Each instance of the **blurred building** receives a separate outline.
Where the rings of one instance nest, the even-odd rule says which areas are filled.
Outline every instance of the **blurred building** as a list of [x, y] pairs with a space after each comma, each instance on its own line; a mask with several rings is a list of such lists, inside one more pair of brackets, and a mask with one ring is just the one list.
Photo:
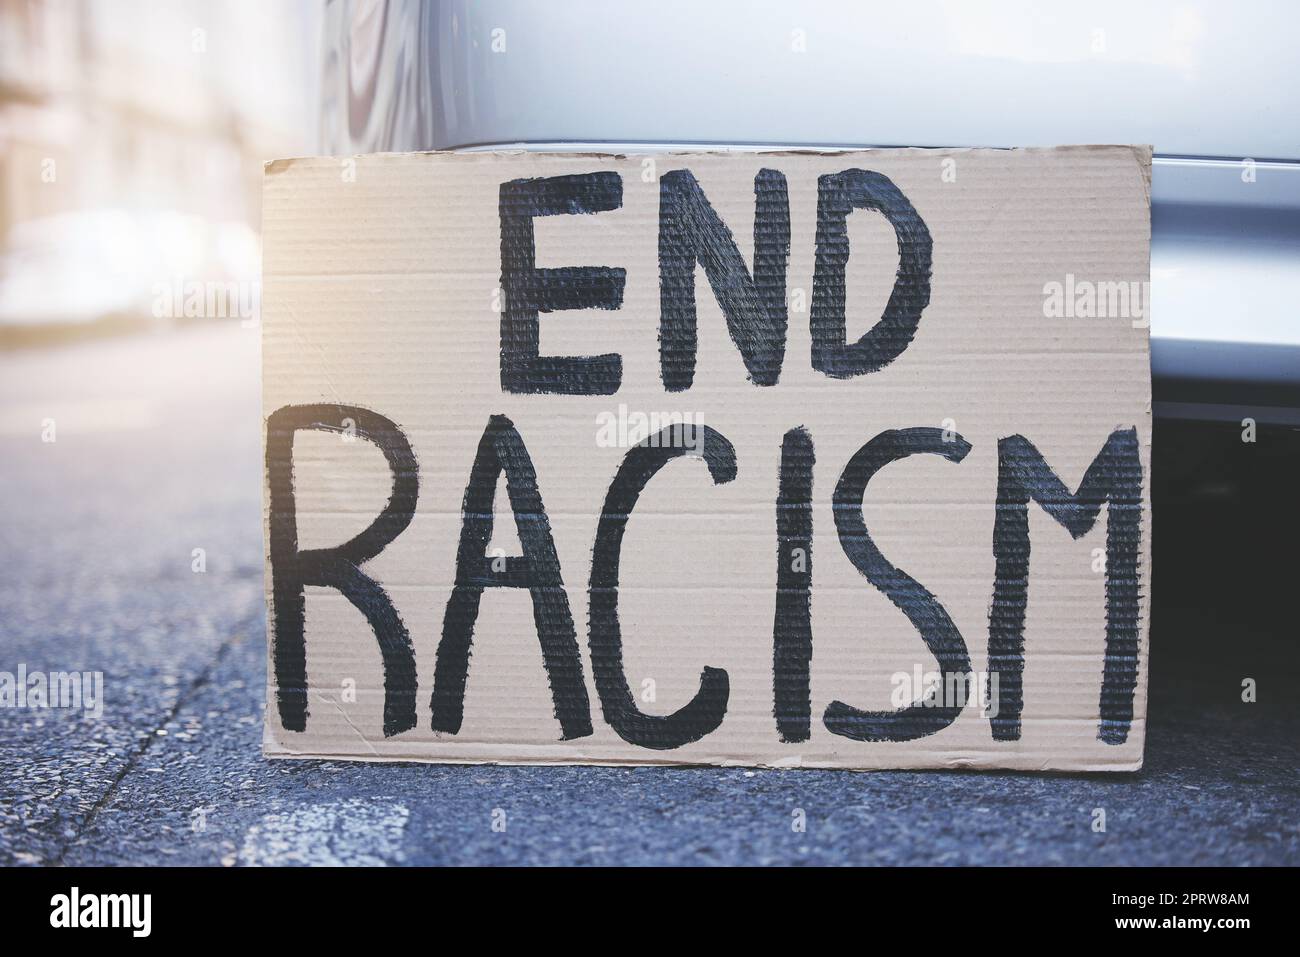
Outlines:
[[256, 282], [260, 256], [257, 243], [262, 163], [269, 158], [314, 152], [321, 10], [313, 0], [110, 0], [0, 0], [0, 326], [64, 324], [157, 314], [156, 291], [160, 282]]

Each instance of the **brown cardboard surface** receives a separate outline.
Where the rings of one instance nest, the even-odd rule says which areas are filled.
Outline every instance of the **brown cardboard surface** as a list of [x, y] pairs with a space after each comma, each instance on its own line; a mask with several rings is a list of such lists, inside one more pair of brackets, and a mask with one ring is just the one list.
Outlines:
[[[381, 450], [346, 422], [348, 408], [371, 410], [399, 427], [418, 462], [418, 503], [401, 533], [358, 569], [376, 587], [355, 601], [329, 585], [305, 585], [302, 651], [283, 626], [286, 562], [267, 561], [271, 656], [264, 747], [267, 756], [518, 763], [667, 763], [864, 768], [921, 767], [1124, 770], [1140, 767], [1145, 733], [1150, 516], [1150, 386], [1147, 327], [1131, 314], [1088, 316], [1088, 290], [1149, 281], [1149, 147], [1089, 146], [1015, 150], [886, 150], [845, 153], [697, 153], [630, 156], [503, 153], [384, 155], [275, 161], [267, 166], [264, 203], [263, 400], [267, 419], [286, 406], [327, 406], [291, 437], [293, 514], [288, 527], [267, 498], [267, 527], [295, 530], [298, 551], [334, 548], [362, 532], [382, 511], [395, 483]], [[975, 700], [944, 727], [899, 723], [911, 740], [857, 740], [829, 730], [824, 717], [832, 701], [879, 714], [898, 710], [901, 676], [936, 671], [936, 659], [902, 607], [934, 626], [936, 603], [962, 638], [974, 675], [988, 672], [1001, 440], [1022, 435], [1073, 494], [1114, 432], [1136, 429], [1136, 575], [1107, 568], [1109, 503], [1077, 539], [1034, 498], [1027, 502], [1029, 553], [1020, 737], [1000, 740]], [[563, 740], [528, 587], [484, 587], [473, 628], [459, 731], [434, 731], [431, 701], [453, 586], [471, 468], [492, 416], [508, 416], [532, 463], [573, 624], [591, 732]], [[929, 295], [910, 344], [879, 370], [841, 378], [814, 369], [812, 331], [820, 177], [855, 168], [883, 175], [911, 204], [932, 240]], [[704, 268], [694, 269], [698, 343], [691, 387], [668, 392], [661, 373], [660, 202], [665, 174], [689, 169], [750, 270], [755, 270], [755, 178], [764, 168], [783, 174], [789, 210], [788, 329], [776, 384], [753, 382]], [[621, 356], [618, 391], [596, 395], [506, 392], [502, 383], [503, 183], [610, 172], [622, 183], [618, 209], [532, 218], [538, 269], [602, 266], [626, 270], [619, 308], [540, 312], [540, 356]], [[649, 479], [626, 521], [617, 571], [622, 675], [636, 711], [667, 717], [696, 698], [705, 668], [727, 673], [723, 719], [692, 742], [664, 749], [626, 740], [612, 725], [594, 672], [621, 664], [591, 642], [593, 548], [611, 484], [643, 422], [650, 413], [709, 426], [734, 448], [735, 478], [715, 484], [699, 455], [673, 457]], [[813, 445], [810, 573], [786, 583], [810, 588], [807, 740], [783, 740], [774, 715], [774, 669], [798, 684], [798, 666], [773, 664], [778, 562], [792, 557], [776, 531], [783, 436], [801, 426]], [[870, 478], [858, 512], [882, 558], [934, 597], [892, 600], [857, 568], [837, 527], [834, 493], [855, 453], [881, 433], [915, 428], [970, 447], [963, 459], [922, 451], [884, 465]], [[900, 238], [881, 212], [860, 207], [848, 215], [843, 307], [850, 344], [881, 319], [900, 267]], [[378, 592], [391, 604], [411, 647], [387, 681], [415, 692], [414, 727], [385, 735], [385, 670], [376, 634], [360, 609]], [[1110, 742], [1100, 736], [1108, 625], [1137, 591], [1136, 649], [1114, 644], [1108, 668], [1137, 682], [1107, 693], [1133, 716]], [[488, 559], [522, 554], [504, 475], [497, 484]], [[302, 731], [285, 727], [284, 701], [306, 701]], [[1054, 283], [1076, 308], [1052, 311]], [[1015, 520], [1014, 482], [1000, 510]], [[298, 661], [306, 679], [285, 683]]]

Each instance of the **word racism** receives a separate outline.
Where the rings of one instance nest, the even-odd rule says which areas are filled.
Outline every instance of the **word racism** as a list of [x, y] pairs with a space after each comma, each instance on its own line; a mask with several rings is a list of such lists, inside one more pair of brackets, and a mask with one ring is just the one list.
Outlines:
[[[305, 587], [333, 588], [365, 616], [383, 661], [383, 736], [399, 736], [423, 723], [448, 736], [460, 732], [478, 609], [491, 588], [527, 589], [560, 741], [573, 741], [595, 733], [582, 656], [562, 568], [533, 458], [550, 450], [499, 410], [455, 425], [480, 436], [464, 487], [450, 596], [445, 604], [428, 708], [421, 723], [413, 642], [386, 589], [360, 568], [396, 541], [415, 517], [423, 476], [407, 429], [372, 408], [335, 402], [286, 404], [268, 415], [265, 444], [274, 680], [279, 721], [288, 732], [308, 729]], [[1111, 746], [1124, 743], [1133, 724], [1140, 649], [1140, 555], [1143, 542], [1143, 471], [1137, 426], [1111, 421], [1077, 489], [1071, 490], [1027, 435], [997, 437], [997, 486], [988, 490], [995, 572], [988, 595], [987, 672], [974, 672], [968, 642], [932, 590], [889, 562], [867, 528], [862, 497], [878, 473], [911, 456], [935, 456], [957, 465], [973, 448], [962, 434], [917, 423], [864, 435], [828, 495], [840, 548], [855, 570], [905, 615], [938, 669], [903, 706], [878, 712], [832, 700], [819, 718], [828, 733], [858, 742], [921, 740], [954, 724], [968, 699], [943, 692], [979, 681], [994, 742], [1021, 740], [1032, 504], [1077, 539], [1097, 527], [1105, 507], [1105, 654], [1101, 670], [1097, 738]], [[820, 175], [816, 192], [815, 267], [810, 315], [812, 369], [833, 381], [879, 373], [908, 349], [930, 301], [935, 238], [907, 196], [884, 174], [856, 168]], [[753, 270], [692, 171], [680, 168], [658, 179], [659, 377], [666, 394], [696, 388], [697, 323], [694, 270], [702, 267], [750, 380], [728, 388], [763, 390], [778, 386], [787, 348], [790, 220], [787, 178], [772, 168], [755, 175]], [[623, 355], [542, 355], [539, 314], [567, 309], [621, 309], [627, 272], [617, 267], [538, 268], [533, 224], [537, 217], [598, 215], [623, 205], [623, 177], [609, 171], [510, 180], [499, 185], [500, 268], [499, 395], [612, 395], [621, 389]], [[706, 738], [727, 716], [731, 682], [724, 668], [705, 667], [692, 700], [670, 715], [644, 713], [629, 687], [619, 616], [620, 563], [628, 520], [657, 474], [679, 456], [702, 459], [714, 486], [734, 481], [746, 468], [727, 433], [695, 421], [672, 421], [629, 447], [608, 479], [590, 551], [588, 610], [590, 665], [603, 719], [623, 741], [642, 749], [671, 750]], [[811, 696], [814, 578], [814, 501], [815, 430], [789, 421], [772, 432], [777, 465], [772, 526], [771, 715], [780, 742], [807, 742], [814, 730]], [[294, 480], [294, 438], [305, 430], [357, 434], [381, 450], [391, 477], [391, 497], [366, 528], [340, 546], [299, 549]], [[897, 277], [878, 323], [851, 342], [845, 314], [850, 212], [875, 211], [893, 228], [898, 250]], [[494, 501], [503, 476], [522, 554], [493, 557]]]

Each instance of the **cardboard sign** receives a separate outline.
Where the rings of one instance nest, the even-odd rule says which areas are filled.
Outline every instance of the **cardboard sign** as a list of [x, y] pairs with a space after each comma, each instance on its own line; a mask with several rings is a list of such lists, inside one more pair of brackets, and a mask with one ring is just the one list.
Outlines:
[[1129, 769], [1140, 767], [1145, 729], [1151, 415], [1145, 294], [1149, 270], [1150, 148], [1110, 146], [1015, 150], [669, 154], [632, 156], [501, 153], [385, 155], [271, 162], [265, 177], [264, 380], [269, 671], [265, 754], [456, 762], [741, 764], [754, 766]]

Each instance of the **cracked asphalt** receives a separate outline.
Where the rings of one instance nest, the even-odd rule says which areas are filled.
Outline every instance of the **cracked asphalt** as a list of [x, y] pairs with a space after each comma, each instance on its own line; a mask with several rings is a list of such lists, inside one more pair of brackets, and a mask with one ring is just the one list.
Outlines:
[[[1293, 692], [1300, 674], [1291, 605], [1296, 557], [1270, 563], [1264, 576], [1246, 571], [1252, 548], [1296, 538], [1295, 514], [1250, 517], [1240, 503], [1174, 490], [1167, 508], [1157, 497], [1151, 705], [1146, 767], [1136, 774], [1108, 775], [641, 768], [528, 768], [266, 761], [260, 753], [265, 667], [260, 514], [258, 332], [231, 323], [0, 356], [0, 492], [7, 514], [0, 526], [0, 670], [91, 670], [106, 675], [103, 715], [57, 710], [0, 708], [0, 864], [909, 864], [1300, 864], [1300, 710]], [[1241, 703], [1241, 680], [1258, 679], [1259, 702]], [[1092, 831], [1095, 808], [1106, 810], [1106, 832]], [[807, 830], [791, 828], [796, 810], [803, 810]], [[56, 442], [41, 441], [52, 418]]]

